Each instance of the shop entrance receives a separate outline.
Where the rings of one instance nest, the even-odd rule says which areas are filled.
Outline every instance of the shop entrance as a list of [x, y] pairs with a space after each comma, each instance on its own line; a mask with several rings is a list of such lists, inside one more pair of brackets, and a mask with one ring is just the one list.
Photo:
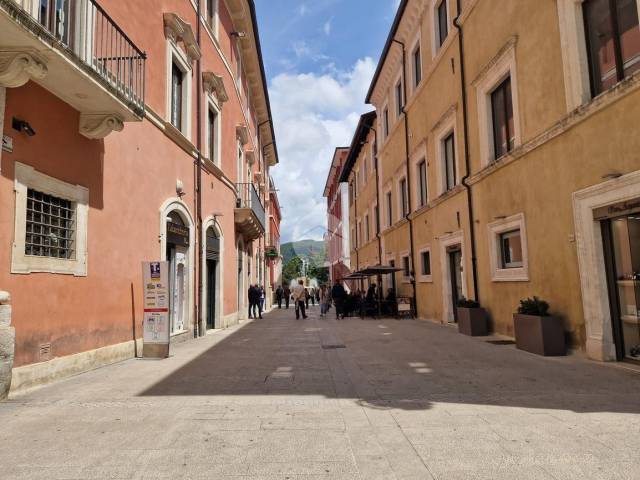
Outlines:
[[462, 267], [462, 251], [460, 245], [455, 245], [447, 248], [447, 252], [449, 263], [451, 286], [451, 298], [454, 322], [458, 322], [457, 307], [458, 302], [463, 296]]
[[607, 274], [613, 333], [616, 349], [616, 356], [618, 360], [631, 360], [640, 363], [640, 209], [620, 216], [603, 220], [602, 225], [605, 266]]
[[169, 263], [170, 313], [170, 332], [173, 334], [186, 330], [186, 325], [189, 284], [188, 267], [189, 229], [185, 224], [180, 215], [174, 210], [167, 216], [166, 227], [166, 259]]
[[212, 329], [216, 328], [216, 323], [217, 307], [219, 299], [218, 291], [219, 287], [218, 281], [220, 254], [220, 240], [214, 229], [211, 226], [206, 233], [206, 278], [207, 286], [206, 293], [207, 297], [206, 308], [206, 329]]

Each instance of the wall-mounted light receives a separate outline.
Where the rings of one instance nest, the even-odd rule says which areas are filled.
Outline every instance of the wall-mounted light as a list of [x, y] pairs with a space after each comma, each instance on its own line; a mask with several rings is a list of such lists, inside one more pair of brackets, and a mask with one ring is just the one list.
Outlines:
[[184, 186], [183, 182], [179, 179], [177, 179], [176, 182], [176, 192], [179, 198], [180, 198], [186, 194], [184, 191]]
[[35, 130], [31, 126], [28, 122], [24, 120], [18, 119], [14, 117], [12, 120], [12, 128], [20, 132], [24, 132], [29, 136], [35, 136], [36, 134]]
[[246, 32], [244, 31], [234, 31], [230, 33], [231, 38], [232, 37], [235, 37], [240, 39], [244, 39], [246, 36]]

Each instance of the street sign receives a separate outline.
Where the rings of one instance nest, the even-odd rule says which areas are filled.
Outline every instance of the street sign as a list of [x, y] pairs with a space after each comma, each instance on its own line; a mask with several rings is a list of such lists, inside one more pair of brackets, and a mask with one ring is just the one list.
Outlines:
[[143, 262], [143, 292], [144, 300], [143, 357], [148, 358], [168, 358], [170, 333], [169, 324], [169, 309], [168, 262]]

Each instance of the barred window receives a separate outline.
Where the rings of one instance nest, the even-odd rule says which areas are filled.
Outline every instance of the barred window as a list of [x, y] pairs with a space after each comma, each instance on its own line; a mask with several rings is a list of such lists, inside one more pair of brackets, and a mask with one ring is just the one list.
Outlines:
[[50, 257], [54, 258], [71, 259], [75, 258], [74, 242], [75, 232], [75, 214], [73, 202], [32, 189], [27, 189], [26, 229], [25, 254], [29, 256]]

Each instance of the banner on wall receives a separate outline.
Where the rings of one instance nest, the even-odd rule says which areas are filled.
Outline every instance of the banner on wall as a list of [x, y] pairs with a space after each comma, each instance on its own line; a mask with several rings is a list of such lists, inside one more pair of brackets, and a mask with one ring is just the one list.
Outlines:
[[143, 262], [143, 306], [144, 310], [143, 331], [143, 356], [147, 358], [166, 358], [169, 353], [170, 330], [169, 325], [169, 277], [168, 273], [169, 265], [165, 260], [161, 262]]

